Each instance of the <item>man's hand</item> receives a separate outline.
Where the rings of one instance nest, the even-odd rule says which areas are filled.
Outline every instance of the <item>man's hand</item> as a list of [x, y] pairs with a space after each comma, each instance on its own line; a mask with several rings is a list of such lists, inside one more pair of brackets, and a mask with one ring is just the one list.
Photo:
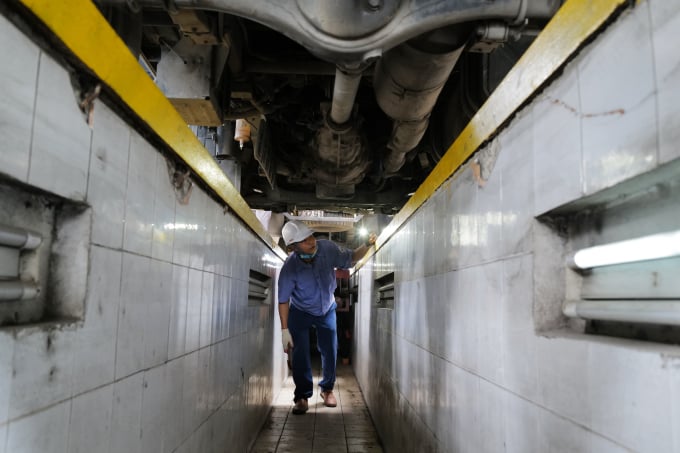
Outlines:
[[375, 233], [371, 232], [368, 237], [365, 243], [366, 247], [370, 247], [374, 245], [377, 239], [377, 235]]
[[371, 247], [373, 247], [377, 239], [377, 235], [374, 233], [370, 233], [366, 241], [357, 248], [353, 250], [352, 259], [352, 265], [353, 265], [365, 256], [369, 251]]
[[282, 329], [282, 343], [284, 352], [288, 353], [290, 348], [292, 349], [294, 345], [291, 334], [290, 334], [288, 329]]

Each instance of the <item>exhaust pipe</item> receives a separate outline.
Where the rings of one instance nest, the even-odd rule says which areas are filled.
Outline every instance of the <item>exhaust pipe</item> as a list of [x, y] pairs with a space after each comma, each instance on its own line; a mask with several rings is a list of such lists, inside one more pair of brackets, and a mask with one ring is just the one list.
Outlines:
[[383, 162], [386, 173], [395, 173], [403, 166], [407, 152], [415, 148], [421, 140], [427, 129], [431, 112], [444, 85], [463, 50], [463, 45], [442, 52], [417, 48], [413, 43], [405, 43], [385, 53], [376, 66], [374, 77], [374, 88], [378, 104], [385, 113], [394, 120], [393, 130], [387, 146], [388, 150]]
[[337, 125], [344, 125], [350, 118], [361, 79], [362, 75], [360, 71], [353, 73], [345, 72], [337, 67], [333, 92], [333, 96], [330, 114], [330, 119]]

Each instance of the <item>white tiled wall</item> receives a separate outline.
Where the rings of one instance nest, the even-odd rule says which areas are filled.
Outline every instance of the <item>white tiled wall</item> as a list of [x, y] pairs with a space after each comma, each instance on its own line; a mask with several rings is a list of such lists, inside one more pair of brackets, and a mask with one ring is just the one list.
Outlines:
[[67, 451], [68, 438], [70, 425], [71, 400], [47, 408], [29, 417], [23, 418], [9, 424], [7, 429], [6, 452], [31, 453], [35, 452], [58, 453]]
[[[580, 109], [582, 133], [582, 144], [585, 194], [590, 194], [645, 171], [653, 168], [658, 164], [657, 127], [659, 123], [657, 118], [654, 74], [655, 70], [651, 41], [650, 4], [646, 2], [638, 7], [634, 14], [627, 14], [618, 21], [617, 25], [597, 39], [591, 51], [587, 52], [576, 64], [579, 77]], [[612, 75], [603, 78], [604, 73]], [[664, 58], [674, 58], [670, 55]]]
[[106, 385], [73, 398], [70, 417], [70, 427], [68, 439], [68, 447], [65, 451], [82, 453], [95, 452], [108, 453], [110, 449], [111, 425], [113, 393], [113, 385]]
[[39, 51], [22, 33], [10, 26], [5, 17], [0, 17], [0, 26], [3, 30], [3, 38], [0, 42], [0, 53], [7, 56], [12, 55], [20, 56], [11, 60], [11, 64], [2, 65], [0, 76], [4, 82], [0, 88], [0, 112], [13, 111], [12, 115], [5, 118], [0, 124], [0, 135], [5, 145], [3, 152], [3, 172], [23, 182], [28, 179], [29, 153], [33, 124], [39, 57]]
[[118, 321], [118, 315], [120, 308], [120, 282], [122, 266], [122, 252], [101, 247], [93, 246], [90, 255], [91, 265], [90, 289], [87, 296], [86, 305], [87, 309], [86, 316], [87, 321], [80, 330], [74, 341], [74, 355], [73, 364], [74, 368], [72, 392], [75, 395], [113, 382], [115, 367]]
[[95, 103], [94, 124], [91, 130], [76, 103], [68, 72], [0, 15], [0, 52], [11, 56], [11, 63], [0, 67], [0, 179], [15, 180], [61, 196], [90, 204], [93, 213], [85, 317], [80, 322], [9, 329], [0, 327], [0, 452], [94, 452], [98, 453], [244, 451], [259, 430], [277, 387], [285, 370], [285, 361], [273, 346], [274, 304], [253, 309], [247, 306], [248, 268], [274, 276], [276, 269], [265, 263], [279, 260], [262, 242], [196, 185], [187, 204], [180, 204], [170, 183], [165, 157], [101, 101]]
[[[387, 451], [506, 452], [661, 452], [680, 451], [680, 371], [678, 347], [569, 334], [553, 337], [537, 336], [533, 319], [537, 294], [534, 278], [537, 260], [534, 254], [535, 216], [680, 158], [680, 70], [680, 55], [675, 44], [680, 38], [680, 3], [656, 0], [638, 2], [581, 52], [555, 81], [515, 117], [484, 152], [499, 155], [487, 181], [480, 186], [468, 165], [443, 185], [360, 272], [355, 366], [356, 374]], [[373, 278], [394, 270], [397, 301], [393, 312], [371, 306]], [[397, 417], [384, 407], [403, 410]]]
[[125, 221], [124, 226], [123, 249], [140, 255], [151, 256], [152, 225], [154, 225], [154, 205], [156, 162], [157, 153], [150, 144], [137, 134], [133, 134], [130, 141], [127, 184], [125, 203]]
[[94, 111], [94, 123], [99, 124], [103, 121], [108, 127], [94, 128], [92, 142], [92, 152], [88, 185], [88, 200], [92, 207], [94, 219], [92, 233], [92, 243], [118, 249], [122, 249], [123, 234], [125, 218], [125, 200], [127, 184], [130, 141], [130, 129], [123, 121], [118, 119], [109, 109], [97, 104]]
[[534, 173], [534, 205], [536, 215], [547, 211], [554, 206], [558, 206], [583, 195], [583, 187], [581, 133], [581, 123], [579, 114], [582, 110], [579, 96], [578, 71], [571, 71], [562, 75], [560, 82], [551, 86], [551, 91], [538, 98], [533, 104], [534, 121], [532, 129], [536, 145], [533, 149]]
[[680, 73], [676, 59], [667, 57], [678, 52], [673, 45], [677, 36], [677, 5], [672, 2], [666, 2], [655, 0], [651, 12], [652, 44], [655, 69], [658, 110], [657, 115], [660, 120], [658, 127], [659, 145], [659, 163], [667, 162], [680, 156], [680, 147], [678, 143], [680, 139], [680, 129], [676, 126], [680, 120], [680, 91], [678, 87], [680, 83]]
[[84, 201], [87, 187], [91, 138], [91, 131], [84, 120], [83, 116], [76, 103], [75, 95], [70, 87], [69, 76], [51, 57], [43, 53], [40, 55], [33, 115], [33, 127], [31, 133], [31, 141], [28, 183], [65, 197]]

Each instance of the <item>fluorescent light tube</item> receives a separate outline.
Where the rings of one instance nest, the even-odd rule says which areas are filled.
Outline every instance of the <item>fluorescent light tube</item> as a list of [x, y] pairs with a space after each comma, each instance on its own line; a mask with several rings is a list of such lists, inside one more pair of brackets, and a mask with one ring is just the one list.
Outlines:
[[663, 233], [602, 245], [581, 249], [570, 256], [568, 264], [575, 269], [588, 269], [596, 267], [672, 257], [680, 255], [680, 231]]

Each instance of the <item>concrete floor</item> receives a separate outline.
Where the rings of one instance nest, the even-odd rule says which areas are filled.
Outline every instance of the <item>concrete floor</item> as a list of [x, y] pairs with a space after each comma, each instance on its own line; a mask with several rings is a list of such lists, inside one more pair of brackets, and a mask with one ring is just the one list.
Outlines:
[[[271, 412], [250, 452], [253, 453], [352, 453], [369, 452], [374, 453], [383, 452], [362, 395], [350, 365], [339, 364], [337, 368], [337, 378], [334, 392], [339, 405], [334, 408], [326, 408], [319, 396], [317, 385], [314, 396], [309, 400], [309, 411], [303, 415], [292, 415], [294, 385], [291, 376], [287, 378], [282, 390], [274, 402]], [[320, 367], [316, 366], [314, 382], [319, 383]]]

